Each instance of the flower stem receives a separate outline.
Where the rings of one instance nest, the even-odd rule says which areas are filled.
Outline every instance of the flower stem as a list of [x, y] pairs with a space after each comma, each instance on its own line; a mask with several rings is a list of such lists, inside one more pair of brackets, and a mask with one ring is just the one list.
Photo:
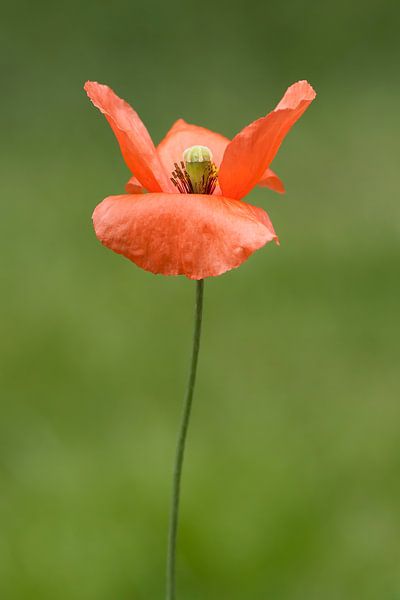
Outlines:
[[168, 545], [167, 563], [166, 600], [175, 600], [175, 579], [176, 549], [180, 496], [180, 491], [182, 471], [186, 440], [192, 405], [196, 376], [200, 342], [202, 320], [204, 280], [197, 281], [196, 294], [195, 315], [192, 352], [190, 371], [188, 385], [185, 398], [181, 423], [177, 442], [173, 481], [172, 501], [170, 517]]

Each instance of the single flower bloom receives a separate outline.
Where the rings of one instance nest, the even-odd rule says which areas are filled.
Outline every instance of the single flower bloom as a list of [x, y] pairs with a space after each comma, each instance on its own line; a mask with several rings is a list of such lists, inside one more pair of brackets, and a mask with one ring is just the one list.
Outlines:
[[93, 221], [96, 235], [103, 245], [133, 261], [138, 266], [153, 273], [167, 275], [183, 275], [196, 280], [219, 275], [242, 264], [252, 253], [272, 240], [278, 243], [278, 239], [268, 215], [265, 211], [242, 200], [257, 184], [282, 193], [285, 189], [280, 179], [269, 167], [287, 133], [315, 98], [315, 91], [305, 80], [291, 86], [273, 111], [247, 126], [231, 140], [219, 134], [179, 119], [156, 148], [144, 124], [132, 107], [114, 93], [108, 86], [93, 82], [86, 82], [85, 89], [92, 102], [105, 116], [118, 140], [123, 157], [132, 175], [126, 186], [127, 194], [108, 197], [97, 206], [93, 214]]

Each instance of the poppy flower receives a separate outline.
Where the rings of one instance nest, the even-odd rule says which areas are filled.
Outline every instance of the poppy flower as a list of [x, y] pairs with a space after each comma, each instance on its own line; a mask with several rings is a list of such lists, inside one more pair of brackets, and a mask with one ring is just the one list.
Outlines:
[[264, 210], [242, 200], [257, 184], [282, 193], [285, 189], [278, 176], [269, 168], [286, 134], [305, 111], [315, 97], [314, 89], [305, 81], [299, 81], [291, 86], [273, 111], [244, 128], [231, 140], [221, 135], [179, 119], [156, 148], [147, 129], [133, 108], [113, 92], [108, 86], [93, 82], [86, 82], [85, 89], [92, 102], [106, 117], [118, 141], [124, 159], [132, 175], [126, 186], [126, 194], [107, 197], [94, 209], [93, 220], [96, 235], [103, 245], [133, 261], [138, 266], [153, 273], [168, 275], [183, 275], [196, 280], [219, 275], [242, 264], [252, 253], [272, 240], [278, 243], [278, 239], [268, 215]]

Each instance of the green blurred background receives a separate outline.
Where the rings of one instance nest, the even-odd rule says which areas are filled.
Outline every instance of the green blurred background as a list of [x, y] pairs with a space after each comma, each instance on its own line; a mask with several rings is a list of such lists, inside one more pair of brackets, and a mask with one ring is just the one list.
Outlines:
[[194, 288], [189, 279], [154, 277], [100, 246], [92, 231], [91, 212], [103, 196], [122, 192], [128, 173], [107, 123], [90, 104], [81, 88], [87, 78], [107, 83], [136, 107], [157, 142], [178, 116], [229, 135], [273, 108], [289, 84], [306, 77], [318, 91], [318, 98], [287, 138], [273, 166], [288, 187], [284, 198], [264, 189], [253, 192], [249, 200], [268, 209], [281, 240], [281, 247], [266, 246], [239, 269], [207, 282], [203, 345], [184, 479], [178, 578], [180, 600], [400, 600], [400, 504], [399, 261], [400, 207], [397, 190], [400, 84], [398, 73], [400, 8], [397, 1], [279, 1], [181, 2], [88, 1], [52, 2], [4, 2], [1, 20], [1, 140], [2, 232], [0, 482], [0, 598], [6, 600], [146, 600], [163, 597], [166, 538], [173, 453], [189, 359]]

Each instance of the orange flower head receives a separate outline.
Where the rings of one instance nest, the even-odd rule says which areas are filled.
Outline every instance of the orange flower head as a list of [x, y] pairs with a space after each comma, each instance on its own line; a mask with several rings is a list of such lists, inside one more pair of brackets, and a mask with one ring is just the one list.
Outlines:
[[107, 86], [94, 82], [86, 82], [85, 89], [92, 102], [105, 116], [118, 140], [123, 157], [132, 174], [126, 186], [126, 194], [107, 197], [94, 209], [93, 220], [96, 235], [102, 244], [129, 259], [142, 268], [153, 273], [168, 275], [183, 275], [196, 280], [219, 275], [242, 264], [254, 252], [272, 240], [278, 243], [278, 238], [266, 211], [241, 200], [257, 185], [283, 193], [285, 188], [278, 176], [269, 168], [285, 136], [315, 98], [315, 90], [304, 80], [291, 86], [273, 111], [247, 126], [231, 140], [209, 130], [178, 120], [157, 147], [136, 112]]

